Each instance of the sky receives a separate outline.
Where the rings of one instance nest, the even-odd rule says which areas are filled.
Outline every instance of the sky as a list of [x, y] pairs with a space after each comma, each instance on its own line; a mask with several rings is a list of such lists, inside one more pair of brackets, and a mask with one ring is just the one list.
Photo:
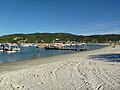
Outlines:
[[120, 0], [0, 0], [0, 36], [9, 34], [22, 33], [26, 34], [31, 33], [37, 33], [35, 32], [43, 33], [47, 33], [45, 32], [52, 33], [57, 33], [61, 32], [66, 33], [70, 33], [78, 35], [85, 35], [104, 34], [120, 34]]

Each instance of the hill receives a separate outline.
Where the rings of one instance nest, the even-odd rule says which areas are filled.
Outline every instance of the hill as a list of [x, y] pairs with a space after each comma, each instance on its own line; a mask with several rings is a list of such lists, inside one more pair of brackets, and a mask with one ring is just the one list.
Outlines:
[[44, 41], [44, 42], [49, 43], [53, 41], [53, 40], [57, 40], [58, 42], [62, 41], [63, 42], [69, 41], [84, 42], [82, 41], [87, 42], [104, 42], [113, 41], [111, 42], [119, 41], [120, 39], [120, 34], [115, 34], [99, 35], [94, 35], [88, 36], [76, 35], [68, 33], [33, 33], [31, 34], [17, 34], [5, 35], [0, 37], [0, 43], [9, 43], [7, 42], [12, 43], [23, 43], [21, 42], [29, 43], [27, 42], [32, 43], [36, 43]]

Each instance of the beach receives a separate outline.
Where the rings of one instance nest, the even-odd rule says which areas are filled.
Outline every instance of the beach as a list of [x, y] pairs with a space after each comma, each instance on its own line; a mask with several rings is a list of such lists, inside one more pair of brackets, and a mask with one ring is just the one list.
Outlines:
[[101, 49], [89, 51], [79, 52], [70, 54], [54, 56], [26, 61], [15, 62], [3, 64], [0, 65], [0, 90], [120, 90], [120, 45], [116, 45], [115, 47], [109, 46]]

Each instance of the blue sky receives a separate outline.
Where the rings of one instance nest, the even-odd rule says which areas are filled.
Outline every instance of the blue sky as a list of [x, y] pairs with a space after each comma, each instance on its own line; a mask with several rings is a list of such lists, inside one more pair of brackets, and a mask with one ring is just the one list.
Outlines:
[[2, 35], [18, 33], [34, 33], [38, 32], [42, 33], [46, 32], [53, 33], [62, 32], [75, 34], [80, 35], [84, 35], [103, 34], [120, 34], [120, 0], [0, 0], [0, 36]]

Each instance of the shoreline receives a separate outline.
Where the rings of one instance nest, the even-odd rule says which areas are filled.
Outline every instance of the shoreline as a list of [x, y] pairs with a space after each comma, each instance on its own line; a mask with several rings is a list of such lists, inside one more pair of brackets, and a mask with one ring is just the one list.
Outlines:
[[[120, 56], [120, 45], [116, 45], [114, 48], [111, 46], [100, 49], [90, 51], [86, 51], [81, 53], [80, 52], [76, 53], [55, 56], [49, 57], [43, 59], [32, 61], [22, 62], [22, 61], [18, 63], [19, 62], [12, 64], [0, 65], [0, 70], [3, 69], [5, 70], [1, 71], [0, 72], [0, 90], [7, 90], [5, 89], [14, 90], [62, 90], [88, 90], [86, 89], [93, 90], [119, 90], [120, 88], [120, 63], [114, 60], [118, 60], [119, 62]], [[92, 56], [94, 57], [89, 57]], [[6, 67], [6, 71], [5, 69]], [[11, 67], [11, 71], [10, 69]]]
[[42, 65], [43, 64], [52, 63], [60, 61], [63, 61], [62, 57], [66, 58], [67, 59], [71, 57], [72, 54], [72, 57], [77, 54], [80, 54], [81, 56], [85, 54], [83, 53], [85, 53], [87, 57], [87, 53], [100, 50], [106, 48], [110, 47], [112, 46], [108, 46], [100, 49], [93, 50], [83, 51], [79, 51], [71, 53], [63, 54], [59, 55], [55, 55], [46, 57], [43, 57], [39, 59], [34, 59], [22, 60], [13, 62], [9, 62], [1, 64], [0, 65], [0, 73], [6, 71], [12, 71], [22, 69], [29, 68], [35, 66]]

